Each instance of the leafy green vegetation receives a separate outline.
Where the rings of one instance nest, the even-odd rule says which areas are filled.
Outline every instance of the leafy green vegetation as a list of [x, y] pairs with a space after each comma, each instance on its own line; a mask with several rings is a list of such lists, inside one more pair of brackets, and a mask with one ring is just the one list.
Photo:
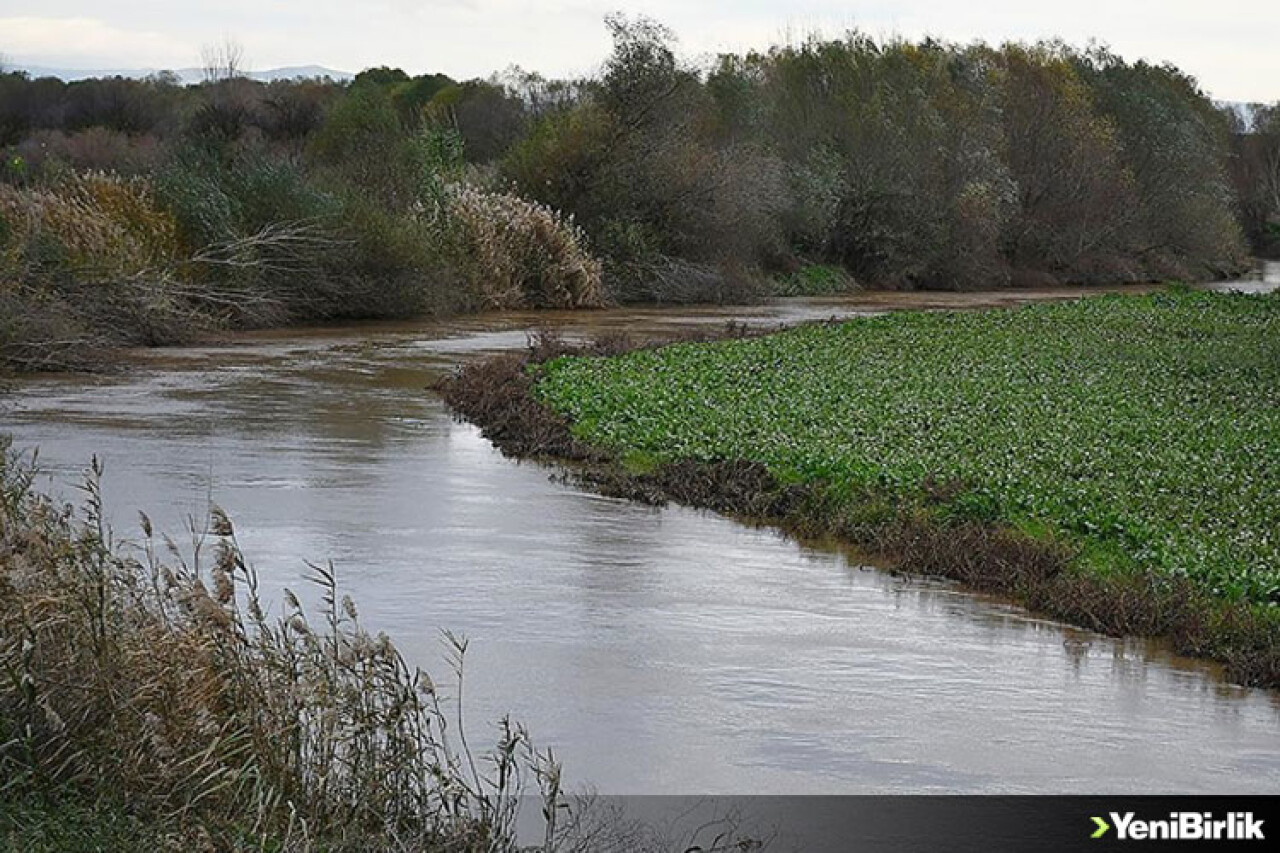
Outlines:
[[781, 296], [811, 296], [836, 295], [850, 292], [857, 289], [856, 282], [840, 267], [812, 263], [786, 275], [775, 277], [773, 284], [774, 293]]
[[1115, 296], [981, 313], [901, 313], [712, 344], [680, 344], [608, 358], [565, 357], [538, 367], [539, 398], [572, 421], [575, 436], [627, 459], [760, 462], [780, 481], [822, 485], [844, 514], [882, 517], [896, 505], [925, 505], [938, 523], [1002, 523], [1073, 546], [1076, 566], [1100, 577], [1148, 572], [1161, 579], [1185, 578], [1217, 598], [1273, 607], [1280, 597], [1280, 297], [1170, 292], [1143, 297]]

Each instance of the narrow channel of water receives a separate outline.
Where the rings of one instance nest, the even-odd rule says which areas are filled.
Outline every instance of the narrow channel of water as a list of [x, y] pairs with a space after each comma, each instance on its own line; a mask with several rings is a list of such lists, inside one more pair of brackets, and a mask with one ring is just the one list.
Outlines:
[[1274, 792], [1280, 789], [1280, 695], [1227, 686], [1210, 666], [1174, 658], [1139, 642], [1118, 642], [1068, 629], [945, 585], [900, 579], [715, 516], [678, 507], [657, 510], [595, 495], [551, 481], [549, 469], [505, 460], [469, 425], [455, 421], [427, 386], [464, 358], [524, 344], [527, 330], [541, 324], [581, 335], [619, 327], [644, 333], [729, 319], [770, 324], [903, 307], [979, 307], [1050, 296], [1028, 292], [973, 295], [879, 293], [837, 300], [796, 300], [750, 309], [619, 310], [584, 314], [521, 314], [249, 336], [230, 345], [139, 354], [137, 368], [116, 376], [43, 378], [24, 383], [0, 408], [0, 427], [22, 447], [39, 446], [49, 486], [67, 495], [94, 453], [106, 464], [105, 492], [119, 534], [132, 534], [138, 508], [171, 532], [215, 502], [234, 517], [242, 543], [275, 601], [282, 586], [304, 589], [305, 561], [332, 560], [368, 624], [393, 635], [411, 660], [442, 674], [440, 628], [471, 637], [467, 692], [473, 743], [492, 730], [487, 724], [509, 710], [564, 760], [569, 777], [609, 793], [1078, 792]]

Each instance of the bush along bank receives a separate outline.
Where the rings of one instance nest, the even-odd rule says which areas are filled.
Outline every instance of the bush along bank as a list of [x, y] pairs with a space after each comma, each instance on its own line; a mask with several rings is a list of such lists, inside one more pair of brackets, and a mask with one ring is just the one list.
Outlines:
[[573, 475], [607, 493], [656, 502], [672, 500], [776, 525], [798, 536], [836, 538], [884, 558], [902, 570], [953, 578], [975, 589], [1004, 594], [1033, 610], [1104, 634], [1167, 637], [1178, 652], [1221, 661], [1232, 681], [1280, 687], [1280, 571], [1274, 534], [1278, 488], [1280, 298], [1176, 292], [1142, 297], [1110, 297], [984, 313], [903, 313], [732, 341], [657, 347], [609, 342], [600, 351], [569, 355], [561, 344], [542, 342], [529, 353], [470, 364], [440, 388], [446, 399], [508, 454], [574, 461]]
[[[29, 371], [102, 367], [108, 360], [105, 351], [124, 346], [179, 344], [220, 329], [241, 329], [367, 318], [386, 318], [490, 309], [595, 307], [602, 304], [600, 262], [587, 250], [582, 232], [567, 218], [541, 204], [466, 183], [454, 167], [415, 153], [402, 168], [419, 178], [402, 193], [379, 196], [373, 189], [385, 176], [335, 174], [336, 165], [309, 173], [256, 152], [193, 146], [180, 151], [157, 175], [126, 177], [102, 172], [69, 172], [23, 186], [0, 182], [0, 371]], [[434, 137], [426, 134], [412, 141], [426, 148]]]

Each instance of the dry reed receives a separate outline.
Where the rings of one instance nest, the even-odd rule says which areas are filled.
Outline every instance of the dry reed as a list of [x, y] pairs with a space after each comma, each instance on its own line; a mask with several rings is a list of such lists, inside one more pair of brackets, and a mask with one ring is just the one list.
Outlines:
[[571, 308], [598, 307], [603, 304], [602, 265], [587, 249], [585, 235], [570, 217], [564, 217], [552, 208], [509, 193], [489, 192], [470, 185], [453, 185], [446, 190], [446, 217], [460, 230], [473, 284], [487, 308]]
[[[124, 799], [128, 810], [180, 840], [224, 850], [271, 844], [276, 849], [512, 850], [519, 796], [527, 789], [542, 796], [552, 818], [563, 803], [558, 766], [550, 754], [535, 751], [524, 728], [504, 718], [496, 746], [481, 756], [472, 753], [462, 732], [462, 673], [467, 641], [447, 634], [454, 686], [451, 697], [422, 671], [409, 666], [390, 640], [363, 627], [354, 602], [340, 594], [332, 566], [312, 567], [324, 603], [316, 618], [288, 591], [279, 617], [266, 615], [254, 571], [241, 555], [230, 520], [217, 509], [185, 553], [142, 518], [143, 542], [131, 548], [114, 541], [103, 520], [97, 463], [87, 481], [81, 514], [31, 490], [34, 468], [0, 446], [0, 798], [61, 791], [86, 801]], [[552, 820], [547, 838], [558, 837]]]

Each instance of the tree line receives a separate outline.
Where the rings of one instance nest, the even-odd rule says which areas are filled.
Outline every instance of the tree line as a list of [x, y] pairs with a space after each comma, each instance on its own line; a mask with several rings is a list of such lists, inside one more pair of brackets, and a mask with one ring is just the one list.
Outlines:
[[693, 63], [679, 54], [673, 34], [654, 21], [613, 16], [606, 21], [615, 43], [598, 74], [558, 81], [517, 69], [481, 81], [371, 67], [347, 83], [324, 79], [256, 82], [229, 69], [191, 87], [168, 75], [66, 82], [0, 73], [0, 345], [8, 362], [62, 361], [76, 349], [19, 351], [26, 340], [165, 343], [210, 324], [247, 325], [469, 309], [744, 299], [767, 293], [869, 287], [972, 289], [997, 286], [1210, 278], [1240, 272], [1250, 254], [1280, 251], [1280, 107], [1258, 107], [1250, 120], [1216, 105], [1180, 70], [1053, 42], [1001, 45], [875, 39], [856, 31]]

